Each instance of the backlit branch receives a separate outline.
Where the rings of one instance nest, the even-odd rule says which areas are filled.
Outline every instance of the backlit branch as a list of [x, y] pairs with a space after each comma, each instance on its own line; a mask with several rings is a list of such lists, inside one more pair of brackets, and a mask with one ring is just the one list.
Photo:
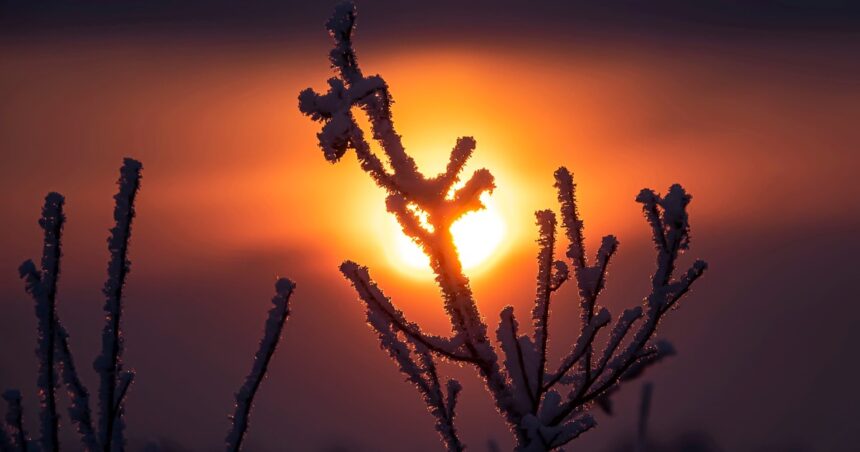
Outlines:
[[[362, 169], [388, 193], [386, 209], [396, 217], [404, 233], [419, 244], [429, 259], [453, 331], [450, 338], [428, 335], [405, 317], [371, 280], [367, 269], [347, 260], [340, 268], [366, 307], [367, 320], [385, 350], [417, 389], [430, 409], [446, 448], [457, 450], [463, 446], [453, 436], [454, 403], [461, 386], [448, 382], [448, 395], [444, 398], [434, 357], [473, 365], [483, 379], [498, 409], [515, 436], [518, 451], [544, 451], [560, 447], [597, 425], [587, 412], [593, 400], [608, 407], [609, 397], [618, 385], [669, 354], [666, 344], [651, 341], [661, 317], [686, 293], [706, 268], [700, 260], [678, 280], [671, 279], [677, 255], [689, 245], [686, 207], [691, 198], [677, 185], [663, 198], [648, 189], [639, 194], [658, 249], [658, 267], [652, 279], [652, 291], [643, 307], [628, 309], [615, 321], [605, 347], [596, 360], [592, 353], [599, 332], [610, 323], [609, 310], [597, 306], [618, 241], [613, 235], [605, 236], [592, 262], [586, 258], [583, 223], [578, 212], [573, 177], [563, 166], [555, 174], [563, 226], [569, 243], [566, 255], [573, 270], [563, 261], [555, 260], [556, 218], [552, 211], [538, 211], [537, 289], [531, 314], [533, 327], [523, 332], [510, 306], [502, 310], [496, 334], [501, 353], [487, 336], [488, 326], [477, 306], [451, 235], [450, 226], [465, 213], [483, 208], [482, 195], [495, 189], [495, 181], [489, 170], [478, 169], [455, 190], [464, 169], [476, 146], [472, 137], [460, 138], [451, 152], [445, 171], [431, 178], [425, 177], [405, 150], [392, 120], [390, 88], [380, 76], [364, 76], [352, 45], [356, 12], [352, 3], [342, 3], [326, 25], [335, 42], [329, 58], [337, 76], [329, 80], [326, 94], [307, 89], [299, 95], [299, 110], [323, 125], [317, 139], [326, 159], [335, 163], [350, 149], [355, 150]], [[580, 312], [579, 335], [555, 372], [547, 371], [551, 298], [572, 275], [577, 284]], [[386, 156], [391, 170], [373, 153], [353, 115], [354, 106], [368, 114], [371, 135]]]
[[538, 273], [537, 277], [535, 305], [532, 314], [535, 342], [537, 349], [539, 362], [534, 397], [536, 403], [539, 398], [543, 388], [547, 357], [549, 308], [551, 294], [560, 284], [558, 275], [563, 272], [566, 280], [567, 267], [563, 266], [564, 270], [558, 269], [553, 274], [554, 260], [554, 249], [556, 238], [556, 216], [550, 209], [536, 212], [537, 223], [539, 227]]
[[3, 398], [7, 404], [7, 408], [4, 420], [4, 431], [10, 450], [24, 452], [29, 450], [31, 442], [29, 437], [23, 425], [23, 418], [22, 397], [20, 391], [16, 390], [6, 390], [3, 394]]
[[56, 324], [57, 344], [57, 359], [62, 370], [61, 374], [71, 401], [69, 408], [70, 419], [75, 423], [80, 437], [83, 450], [95, 452], [99, 449], [96, 435], [93, 425], [89, 402], [89, 392], [79, 378], [68, 342], [69, 335], [58, 319]]
[[93, 365], [100, 377], [99, 399], [100, 415], [100, 441], [104, 452], [113, 451], [114, 443], [119, 450], [124, 448], [122, 405], [116, 407], [117, 389], [122, 368], [123, 339], [121, 329], [122, 302], [126, 278], [130, 270], [130, 263], [128, 253], [132, 222], [135, 214], [134, 201], [139, 189], [142, 165], [134, 159], [126, 158], [120, 170], [120, 177], [118, 181], [119, 191], [114, 197], [115, 201], [114, 215], [115, 225], [108, 240], [108, 247], [110, 254], [107, 273], [108, 277], [103, 290], [106, 299], [104, 307], [105, 313], [105, 324], [102, 335], [102, 352]]
[[226, 451], [239, 451], [246, 434], [249, 422], [250, 414], [256, 394], [266, 374], [270, 362], [275, 352], [282, 333], [285, 322], [289, 315], [289, 300], [295, 289], [295, 284], [287, 278], [279, 278], [274, 285], [276, 294], [272, 299], [273, 306], [269, 311], [265, 325], [264, 334], [254, 358], [251, 370], [244, 383], [235, 396], [236, 403], [234, 413], [232, 417], [232, 427], [226, 439]]
[[398, 365], [400, 370], [421, 394], [431, 413], [436, 420], [436, 429], [449, 451], [462, 451], [464, 447], [457, 436], [454, 422], [456, 399], [461, 387], [457, 380], [449, 380], [446, 384], [447, 397], [443, 396], [442, 388], [436, 367], [430, 352], [432, 351], [454, 360], [464, 360], [469, 359], [456, 354], [456, 345], [452, 342], [422, 334], [416, 325], [407, 322], [402, 313], [394, 308], [387, 299], [370, 279], [366, 269], [348, 261], [341, 265], [341, 271], [350, 279], [367, 306], [367, 322], [377, 334], [381, 345]]
[[[373, 326], [376, 322], [371, 321], [371, 317], [381, 317], [387, 319], [396, 330], [406, 335], [412, 340], [432, 351], [454, 361], [473, 361], [473, 357], [467, 355], [463, 350], [464, 340], [463, 336], [457, 336], [452, 339], [448, 339], [428, 334], [421, 331], [418, 325], [408, 321], [401, 311], [397, 309], [372, 280], [369, 275], [367, 268], [358, 265], [353, 262], [347, 261], [341, 265], [341, 271], [344, 275], [353, 285], [367, 308], [368, 322]], [[387, 323], [383, 323], [387, 327]]]
[[56, 307], [56, 295], [61, 256], [61, 236], [65, 218], [63, 212], [64, 197], [53, 192], [47, 195], [39, 223], [44, 232], [43, 249], [40, 269], [30, 259], [19, 266], [19, 273], [25, 284], [25, 290], [34, 298], [38, 323], [38, 344], [39, 368], [37, 381], [40, 391], [40, 442], [42, 450], [57, 451], [59, 447], [57, 436], [56, 391], [60, 378], [64, 382], [70, 399], [69, 416], [80, 434], [81, 448], [87, 451], [103, 450], [107, 452], [123, 449], [122, 418], [124, 396], [133, 376], [132, 372], [122, 372], [119, 365], [122, 348], [122, 337], [119, 329], [122, 291], [129, 268], [127, 249], [134, 209], [134, 199], [139, 187], [141, 163], [127, 157], [120, 171], [119, 192], [115, 197], [116, 203], [114, 214], [116, 222], [108, 241], [111, 258], [108, 267], [108, 281], [105, 285], [107, 323], [103, 336], [104, 349], [95, 366], [102, 378], [100, 397], [102, 404], [100, 423], [105, 429], [97, 436], [89, 406], [89, 393], [79, 378], [69, 343], [69, 335], [60, 321]]
[[58, 384], [56, 369], [56, 342], [57, 336], [56, 301], [57, 283], [60, 270], [61, 250], [61, 238], [65, 217], [63, 211], [64, 197], [57, 193], [49, 193], [46, 197], [39, 224], [44, 233], [41, 269], [37, 270], [35, 264], [29, 260], [23, 263], [19, 268], [19, 273], [25, 284], [25, 289], [35, 300], [35, 310], [38, 321], [38, 343], [37, 352], [39, 359], [39, 366], [37, 382], [40, 396], [40, 445], [44, 451], [55, 451], [59, 449], [58, 438], [58, 424], [59, 420], [56, 410], [56, 388]]

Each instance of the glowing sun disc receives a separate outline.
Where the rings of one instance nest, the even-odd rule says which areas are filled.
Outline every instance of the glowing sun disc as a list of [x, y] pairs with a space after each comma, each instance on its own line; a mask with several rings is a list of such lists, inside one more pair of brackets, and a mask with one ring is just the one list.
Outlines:
[[[500, 244], [506, 231], [505, 222], [489, 198], [483, 200], [486, 206], [484, 209], [466, 214], [451, 226], [451, 232], [464, 269], [474, 269], [489, 259]], [[429, 266], [429, 259], [423, 252], [420, 247], [400, 231], [396, 237], [396, 252], [398, 260], [410, 268], [428, 270]]]

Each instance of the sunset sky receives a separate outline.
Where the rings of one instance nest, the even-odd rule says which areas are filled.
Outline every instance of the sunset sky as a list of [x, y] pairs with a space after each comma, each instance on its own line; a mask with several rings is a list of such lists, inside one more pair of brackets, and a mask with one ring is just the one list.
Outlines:
[[[408, 151], [427, 175], [442, 171], [457, 136], [474, 135], [478, 148], [467, 169], [490, 168], [499, 185], [490, 198], [499, 243], [468, 272], [482, 312], [493, 328], [503, 305], [526, 311], [534, 296], [537, 209], [557, 208], [552, 173], [563, 164], [575, 173], [587, 241], [593, 251], [604, 234], [615, 233], [622, 242], [602, 301], [616, 312], [646, 296], [654, 259], [649, 230], [634, 199], [643, 186], [662, 192], [678, 181], [694, 196], [690, 207], [693, 241], [685, 262], [704, 257], [712, 269], [659, 331], [680, 353], [646, 375], [655, 385], [652, 432], [665, 443], [696, 433], [727, 451], [847, 451], [856, 447], [855, 412], [859, 403], [857, 350], [860, 165], [860, 10], [839, 2], [786, 1], [757, 3], [615, 2], [602, 7], [583, 2], [442, 2], [358, 1], [357, 49], [364, 72], [382, 74], [394, 94], [394, 119]], [[68, 215], [58, 306], [86, 383], [97, 386], [91, 363], [99, 347], [107, 248], [117, 171], [125, 155], [143, 161], [143, 182], [135, 221], [125, 316], [126, 364], [138, 371], [127, 405], [128, 437], [134, 451], [153, 441], [192, 451], [218, 450], [227, 431], [233, 396], [250, 364], [277, 276], [290, 276], [298, 285], [284, 337], [254, 409], [247, 450], [371, 451], [436, 450], [439, 443], [424, 405], [379, 347], [352, 289], [336, 269], [347, 258], [368, 266], [382, 288], [410, 317], [442, 335], [449, 326], [431, 276], [403, 256], [397, 223], [385, 210], [385, 194], [359, 168], [353, 152], [332, 166], [317, 147], [318, 125], [298, 112], [297, 94], [306, 87], [324, 90], [331, 44], [323, 25], [334, 2], [185, 3], [153, 2], [30, 5], [9, 1], [0, 6], [0, 380], [0, 389], [21, 388], [31, 431], [36, 431], [35, 316], [16, 269], [23, 260], [40, 255], [39, 211], [47, 191], [66, 194]], [[478, 452], [491, 438], [509, 450], [509, 435], [473, 369], [443, 368], [464, 383], [459, 421], [464, 441]], [[638, 381], [621, 392], [617, 417], [599, 416], [600, 427], [575, 442], [572, 449], [606, 451], [634, 433]], [[575, 337], [575, 291], [567, 286], [553, 308], [554, 357]]]

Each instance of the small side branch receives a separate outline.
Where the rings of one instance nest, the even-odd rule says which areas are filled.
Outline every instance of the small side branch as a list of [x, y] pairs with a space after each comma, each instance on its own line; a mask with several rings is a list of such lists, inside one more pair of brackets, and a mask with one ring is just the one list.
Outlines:
[[642, 307], [638, 307], [626, 309], [618, 319], [611, 333], [608, 341], [599, 359], [595, 372], [596, 375], [601, 375], [609, 360], [614, 354], [620, 344], [629, 331], [633, 323], [642, 317], [643, 313]]
[[518, 324], [514, 315], [513, 306], [507, 306], [500, 314], [500, 321], [497, 331], [497, 338], [504, 353], [503, 365], [511, 382], [511, 390], [519, 410], [524, 413], [534, 411], [538, 405], [537, 390], [537, 365], [539, 360], [535, 356], [536, 352], [533, 345], [527, 337], [518, 333]]
[[543, 389], [544, 392], [550, 388], [562, 379], [586, 354], [591, 347], [594, 340], [599, 330], [604, 327], [610, 322], [611, 318], [608, 310], [603, 308], [592, 319], [580, 335], [571, 351], [564, 359], [558, 371], [554, 374], [547, 376], [548, 380]]
[[[557, 193], [563, 219], [562, 223], [566, 232], [567, 237], [570, 242], [567, 255], [572, 261], [579, 291], [581, 310], [581, 334], [584, 333], [594, 314], [597, 299], [604, 287], [609, 263], [618, 246], [618, 241], [614, 236], [610, 235], [604, 237], [600, 248], [597, 253], [596, 264], [589, 266], [586, 258], [583, 234], [583, 222], [579, 217], [575, 191], [576, 185], [573, 180], [572, 174], [564, 167], [560, 167], [555, 173]], [[591, 379], [592, 369], [592, 349], [589, 343], [581, 366], [586, 380]]]
[[431, 351], [447, 357], [457, 356], [451, 346], [424, 336], [417, 327], [406, 322], [401, 313], [395, 309], [370, 279], [366, 269], [351, 262], [347, 262], [341, 265], [341, 270], [352, 282], [367, 307], [367, 319], [370, 326], [378, 335], [381, 346], [398, 365], [399, 369], [418, 390], [436, 420], [436, 429], [449, 451], [461, 451], [464, 447], [456, 435], [456, 430], [453, 423], [456, 398], [460, 388], [456, 381], [447, 383], [447, 400], [443, 397], [441, 385]]
[[372, 280], [366, 267], [361, 266], [351, 261], [346, 261], [340, 267], [341, 273], [353, 284], [360, 299], [366, 304], [368, 317], [380, 315], [388, 319], [397, 331], [401, 331], [411, 339], [427, 348], [431, 351], [454, 361], [467, 362], [473, 362], [475, 358], [460, 350], [465, 343], [462, 334], [449, 339], [427, 334], [421, 331], [418, 325], [408, 321], [401, 311], [397, 309]]
[[287, 278], [280, 278], [275, 285], [276, 294], [272, 300], [273, 307], [269, 311], [264, 333], [255, 356], [251, 371], [245, 380], [244, 384], [236, 394], [236, 403], [232, 427], [226, 438], [226, 450], [231, 451], [239, 451], [247, 431], [250, 413], [254, 398], [265, 375], [282, 333], [284, 324], [289, 315], [289, 300], [295, 288], [295, 284]]
[[445, 172], [437, 176], [435, 180], [439, 185], [439, 192], [445, 194], [449, 191], [454, 184], [459, 180], [460, 173], [472, 154], [476, 146], [476, 140], [472, 137], [462, 137], [457, 140], [456, 144], [451, 153]]
[[[535, 303], [532, 315], [534, 326], [534, 337], [539, 359], [537, 371], [538, 376], [534, 398], [539, 400], [544, 383], [544, 377], [546, 370], [548, 335], [548, 325], [550, 301], [551, 294], [560, 283], [556, 281], [553, 273], [556, 219], [554, 214], [551, 210], [536, 211], [536, 219], [539, 230], [539, 236], [538, 240], [539, 250], [537, 258], [538, 268]], [[536, 412], [537, 403], [533, 408]], [[566, 265], [563, 270], [566, 274]]]

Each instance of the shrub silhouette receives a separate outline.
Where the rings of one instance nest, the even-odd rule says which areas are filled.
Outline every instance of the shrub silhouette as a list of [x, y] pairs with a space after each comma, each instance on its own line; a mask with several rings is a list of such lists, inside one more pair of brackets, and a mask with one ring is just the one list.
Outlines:
[[[362, 169], [387, 193], [386, 209], [396, 217], [406, 235], [418, 244], [429, 258], [452, 328], [451, 337], [432, 336], [407, 319], [372, 280], [367, 268], [348, 260], [339, 267], [366, 306], [367, 320], [384, 348], [420, 394], [435, 419], [435, 426], [447, 450], [464, 450], [455, 426], [457, 396], [462, 386], [455, 380], [440, 381], [435, 359], [475, 366], [515, 438], [518, 451], [539, 451], [557, 449], [597, 425], [589, 410], [596, 403], [609, 410], [610, 396], [622, 382], [632, 379], [674, 350], [667, 342], [655, 340], [654, 335], [660, 321], [708, 267], [704, 261], [697, 261], [685, 272], [675, 277], [677, 257], [689, 247], [689, 226], [686, 208], [691, 198], [680, 185], [673, 185], [664, 196], [644, 188], [637, 197], [653, 235], [657, 253], [657, 268], [651, 279], [651, 291], [641, 305], [625, 310], [612, 325], [605, 348], [599, 351], [592, 345], [600, 330], [612, 323], [609, 310], [597, 307], [597, 300], [604, 286], [607, 268], [619, 244], [615, 236], [605, 236], [594, 260], [587, 259], [583, 238], [583, 224], [577, 210], [573, 175], [563, 166], [554, 173], [564, 232], [570, 244], [565, 255], [569, 263], [555, 259], [557, 217], [550, 209], [535, 213], [539, 234], [537, 287], [530, 328], [523, 328], [516, 319], [512, 306], [503, 309], [496, 333], [502, 357], [488, 335], [488, 324], [478, 310], [451, 236], [450, 226], [465, 213], [483, 208], [480, 196], [495, 189], [493, 176], [486, 168], [475, 171], [460, 188], [455, 188], [477, 142], [469, 136], [457, 139], [445, 171], [433, 177], [424, 176], [405, 150], [392, 120], [390, 89], [380, 75], [365, 76], [359, 67], [352, 41], [356, 16], [354, 4], [340, 3], [326, 25], [335, 43], [329, 59], [338, 76], [328, 79], [328, 92], [318, 93], [309, 88], [299, 94], [299, 108], [304, 114], [323, 124], [317, 139], [327, 161], [336, 162], [350, 149], [355, 151]], [[552, 296], [570, 277], [569, 264], [576, 282], [581, 313], [578, 338], [558, 367], [547, 363], [549, 308]], [[388, 171], [371, 147], [353, 114], [354, 107], [363, 110], [370, 119], [370, 136], [379, 143], [392, 169]]]
[[[133, 370], [124, 370], [122, 361], [123, 341], [121, 326], [123, 292], [130, 267], [128, 256], [135, 199], [139, 189], [142, 165], [134, 159], [126, 158], [120, 170], [119, 191], [115, 196], [114, 227], [108, 240], [110, 255], [107, 280], [103, 292], [106, 297], [102, 352], [93, 364], [100, 377], [99, 405], [100, 411], [98, 432], [94, 426], [89, 403], [89, 393], [79, 378], [69, 344], [69, 335], [58, 317], [56, 307], [58, 282], [62, 252], [62, 233], [65, 221], [63, 196], [54, 192], [47, 194], [39, 223], [44, 232], [43, 251], [39, 269], [30, 259], [18, 268], [26, 290], [34, 298], [38, 325], [38, 352], [39, 364], [37, 381], [40, 401], [40, 438], [36, 441], [30, 439], [22, 420], [22, 397], [19, 390], [6, 390], [3, 395], [7, 405], [7, 413], [0, 434], [0, 451], [41, 450], [45, 452], [59, 450], [58, 428], [60, 417], [57, 413], [56, 390], [62, 380], [70, 397], [69, 416], [80, 434], [81, 451], [124, 451], [125, 443], [123, 414], [126, 395], [135, 375]], [[236, 396], [236, 404], [230, 431], [226, 439], [226, 450], [238, 451], [246, 434], [252, 403], [279, 341], [284, 324], [289, 314], [288, 303], [296, 284], [285, 278], [279, 278], [275, 284], [276, 294], [265, 327], [265, 331], [248, 377]]]

